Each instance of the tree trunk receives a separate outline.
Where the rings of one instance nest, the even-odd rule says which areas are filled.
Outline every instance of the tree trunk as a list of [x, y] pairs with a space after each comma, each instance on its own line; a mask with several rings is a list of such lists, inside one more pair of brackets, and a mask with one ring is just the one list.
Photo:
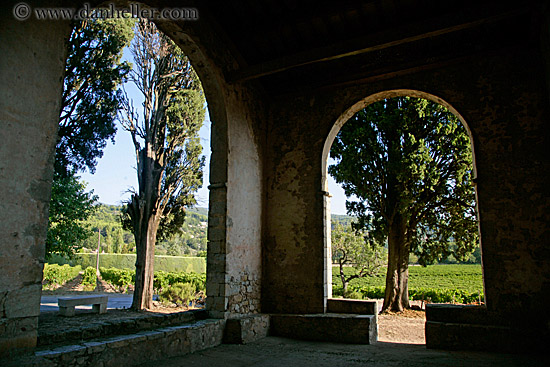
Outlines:
[[390, 226], [388, 237], [388, 262], [385, 295], [382, 311], [387, 311], [400, 312], [409, 307], [408, 286], [408, 266], [410, 245], [407, 240], [406, 235], [406, 226], [404, 220], [400, 215], [396, 215]]
[[152, 308], [154, 269], [154, 256], [157, 231], [160, 223], [161, 213], [157, 211], [158, 195], [161, 173], [163, 172], [157, 168], [158, 165], [155, 160], [153, 151], [150, 144], [146, 144], [146, 147], [140, 151], [140, 158], [138, 165], [139, 195], [133, 194], [131, 201], [128, 205], [136, 242], [136, 268], [135, 287], [132, 305], [133, 310], [140, 310]]
[[340, 277], [343, 287], [343, 296], [345, 297], [347, 291], [348, 283], [346, 280], [344, 272], [344, 264], [342, 263], [341, 262], [339, 267], [340, 273]]
[[140, 232], [139, 239], [136, 235], [136, 268], [135, 287], [133, 296], [132, 309], [135, 310], [151, 309], [153, 305], [152, 303], [153, 291], [154, 269], [154, 258], [156, 237], [158, 226], [156, 216], [152, 216], [147, 220], [143, 220], [145, 224]]

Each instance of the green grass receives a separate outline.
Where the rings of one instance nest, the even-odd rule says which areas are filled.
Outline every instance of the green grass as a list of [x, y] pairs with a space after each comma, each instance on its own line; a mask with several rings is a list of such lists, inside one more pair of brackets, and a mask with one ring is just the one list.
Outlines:
[[[483, 285], [481, 265], [432, 265], [427, 267], [415, 266], [409, 267], [409, 288], [455, 289], [458, 289], [470, 292], [483, 291]], [[374, 277], [368, 277], [359, 279], [355, 279], [350, 282], [350, 285], [363, 286], [385, 286], [385, 270]], [[338, 267], [333, 267], [333, 285], [341, 285]], [[353, 270], [349, 268], [344, 270], [347, 273]]]
[[[452, 300], [468, 302], [472, 302], [478, 299], [483, 292], [483, 285], [481, 265], [434, 265], [426, 267], [414, 266], [409, 267], [409, 292], [412, 299], [425, 299], [429, 297], [435, 302], [451, 302]], [[380, 298], [383, 294], [385, 286], [385, 269], [376, 276], [352, 280], [349, 285], [350, 290], [360, 292], [365, 296], [371, 298]], [[333, 294], [337, 295], [341, 294], [342, 290], [338, 267], [333, 267]], [[353, 270], [349, 268], [344, 271], [349, 272]]]

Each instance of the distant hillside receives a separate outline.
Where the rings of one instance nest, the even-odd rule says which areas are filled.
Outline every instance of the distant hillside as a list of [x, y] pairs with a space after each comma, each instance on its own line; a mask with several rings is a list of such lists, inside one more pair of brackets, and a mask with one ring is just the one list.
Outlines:
[[188, 208], [188, 212], [193, 212], [204, 216], [208, 216], [208, 208], [198, 207]]
[[331, 219], [333, 223], [337, 223], [345, 226], [351, 224], [351, 223], [355, 218], [355, 217], [347, 215], [332, 214], [331, 217]]
[[[113, 205], [99, 204], [95, 213], [86, 222], [89, 228], [93, 231], [93, 235], [88, 238], [83, 245], [86, 251], [91, 251], [96, 249], [98, 244], [98, 229], [100, 234], [100, 248], [102, 252], [109, 253], [130, 253], [135, 252], [135, 243], [133, 234], [129, 231], [123, 230], [119, 220], [120, 213], [123, 207], [119, 205]], [[207, 208], [196, 207], [188, 209], [184, 223], [182, 227], [182, 233], [175, 236], [169, 240], [157, 243], [156, 250], [156, 255], [172, 255], [176, 256], [185, 255], [201, 255], [205, 253], [207, 240]]]
[[[88, 227], [93, 231], [93, 235], [84, 242], [85, 251], [91, 251], [97, 249], [98, 239], [98, 229], [100, 233], [101, 251], [107, 253], [131, 253], [135, 251], [134, 235], [131, 232], [123, 230], [120, 223], [119, 218], [122, 206], [118, 205], [112, 205], [100, 204], [97, 209], [96, 213], [87, 220]], [[195, 207], [187, 209], [185, 221], [181, 233], [168, 240], [157, 243], [155, 251], [157, 255], [172, 255], [176, 256], [185, 255], [204, 255], [207, 244], [207, 233], [208, 209], [203, 207]], [[346, 215], [341, 215], [333, 214], [332, 219], [333, 223], [339, 223], [346, 225], [350, 223], [354, 217]]]

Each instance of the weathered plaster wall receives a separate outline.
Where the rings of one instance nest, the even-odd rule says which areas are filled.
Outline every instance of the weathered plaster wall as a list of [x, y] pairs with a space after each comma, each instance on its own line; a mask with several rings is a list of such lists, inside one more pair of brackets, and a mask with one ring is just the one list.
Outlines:
[[324, 311], [324, 299], [325, 293], [323, 276], [325, 251], [323, 237], [325, 233], [323, 222], [325, 193], [321, 189], [320, 179], [321, 165], [320, 154], [324, 141], [319, 130], [324, 108], [315, 103], [315, 99], [298, 98], [274, 105], [271, 114], [272, 118], [267, 136], [269, 150], [266, 162], [266, 176], [267, 205], [264, 250], [262, 309], [266, 312], [297, 313], [316, 313]]
[[267, 183], [267, 222], [264, 261], [263, 308], [275, 312], [317, 312], [322, 309], [323, 249], [323, 197], [319, 192], [323, 185], [321, 160], [323, 144], [337, 118], [351, 106], [370, 95], [390, 90], [403, 89], [419, 90], [440, 97], [456, 109], [468, 124], [474, 139], [478, 179], [477, 184], [487, 305], [490, 310], [505, 316], [520, 311], [524, 320], [543, 312], [550, 289], [550, 258], [548, 228], [549, 199], [547, 185], [549, 164], [548, 153], [548, 96], [544, 81], [543, 61], [536, 49], [524, 49], [515, 54], [510, 53], [474, 58], [442, 68], [319, 94], [314, 98], [305, 96], [281, 101], [273, 106], [270, 123]]
[[64, 59], [64, 37], [69, 29], [65, 22], [41, 22], [37, 21], [19, 22], [11, 18], [11, 10], [1, 9], [0, 30], [0, 211], [0, 355], [8, 354], [15, 349], [23, 350], [34, 347], [36, 343], [36, 331], [40, 300], [45, 238], [47, 225], [47, 214], [53, 168], [53, 161]]
[[260, 158], [254, 139], [254, 133], [250, 125], [256, 122], [253, 117], [243, 116], [244, 118], [233, 120], [233, 124], [230, 128], [229, 143], [228, 191], [227, 204], [228, 208], [227, 227], [227, 263], [231, 264], [227, 273], [227, 284], [229, 288], [229, 311], [233, 313], [243, 313], [258, 312], [260, 308], [261, 254], [262, 195], [262, 172]]

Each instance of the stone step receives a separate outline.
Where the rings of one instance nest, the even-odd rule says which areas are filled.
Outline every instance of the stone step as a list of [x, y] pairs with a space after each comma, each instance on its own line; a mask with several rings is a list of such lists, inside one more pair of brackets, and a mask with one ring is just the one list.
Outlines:
[[74, 367], [89, 366], [117, 367], [122, 366], [130, 366], [171, 357], [180, 356], [216, 346], [222, 343], [225, 321], [221, 319], [207, 319], [187, 324], [154, 329], [127, 335], [122, 335], [86, 341], [80, 343], [61, 346], [53, 348], [42, 348], [36, 351], [33, 356], [28, 356], [7, 362], [4, 367], [18, 366], [35, 367], [62, 366]]
[[115, 320], [107, 318], [103, 320], [92, 320], [88, 325], [79, 325], [61, 330], [57, 329], [49, 330], [43, 330], [39, 328], [37, 343], [37, 347], [61, 345], [69, 343], [80, 342], [97, 338], [128, 334], [157, 328], [170, 326], [193, 322], [208, 318], [206, 310], [193, 310], [169, 314], [159, 314], [141, 315], [138, 317]]

